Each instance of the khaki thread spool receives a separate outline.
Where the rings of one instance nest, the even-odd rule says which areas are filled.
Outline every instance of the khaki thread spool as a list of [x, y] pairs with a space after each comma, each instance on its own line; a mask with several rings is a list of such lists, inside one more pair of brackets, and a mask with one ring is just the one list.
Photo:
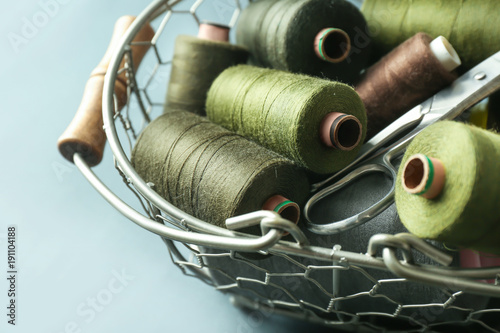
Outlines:
[[300, 217], [300, 205], [308, 194], [308, 182], [302, 170], [290, 161], [264, 148], [201, 117], [186, 111], [171, 110], [156, 119], [143, 131], [136, 144], [132, 153], [132, 164], [144, 181], [154, 183], [153, 189], [166, 200], [189, 214], [220, 227], [225, 227], [225, 219], [230, 217], [263, 209], [274, 210], [285, 218], [297, 223]]
[[205, 104], [207, 92], [214, 79], [226, 68], [238, 64], [246, 63], [248, 56], [248, 51], [243, 47], [229, 44], [229, 27], [207, 22], [200, 24], [197, 37], [184, 35], [179, 35], [176, 40], [172, 62], [172, 68], [166, 98], [166, 106], [165, 111], [178, 108], [201, 115], [205, 115]]
[[458, 76], [452, 71], [461, 64], [460, 58], [450, 43], [442, 36], [432, 39], [428, 34], [418, 33], [400, 45], [368, 69], [355, 89], [361, 98], [365, 106], [368, 120], [367, 141], [409, 110], [433, 95], [446, 86], [452, 83]]
[[339, 0], [264, 0], [251, 3], [242, 13], [237, 26], [236, 37], [237, 43], [247, 47], [251, 52], [250, 63], [255, 65], [338, 80], [344, 82], [353, 83], [358, 80], [360, 71], [365, 67], [368, 62], [371, 42], [367, 32], [366, 22], [356, 7], [347, 1]]
[[206, 109], [208, 118], [228, 129], [246, 137], [294, 161], [316, 173], [325, 174], [339, 170], [355, 158], [366, 132], [366, 117], [364, 108], [359, 97], [352, 88], [344, 84], [307, 76], [280, 71], [243, 65], [225, 69], [214, 82], [208, 93]]
[[[395, 196], [397, 208], [402, 222], [409, 231], [420, 237], [437, 240], [453, 246], [459, 246], [496, 254], [500, 254], [500, 219], [498, 213], [500, 202], [500, 188], [498, 184], [498, 162], [500, 158], [500, 135], [468, 125], [455, 122], [443, 121], [429, 127], [420, 133], [409, 146], [402, 161], [398, 176], [402, 181], [397, 182]], [[435, 167], [434, 184], [438, 184], [433, 192], [431, 184], [425, 196], [418, 195], [423, 183], [429, 183], [432, 177], [425, 177], [431, 173], [425, 170], [426, 165]], [[423, 154], [441, 161], [429, 163]], [[440, 172], [446, 176], [439, 176]]]
[[[102, 96], [104, 84], [104, 77], [108, 69], [112, 56], [122, 37], [133, 22], [136, 17], [130, 16], [123, 16], [118, 19], [115, 25], [112, 37], [108, 49], [96, 68], [92, 71], [89, 79], [86, 84], [81, 103], [72, 121], [65, 131], [58, 140], [58, 148], [61, 154], [72, 163], [74, 153], [80, 153], [89, 166], [95, 166], [102, 160], [106, 137], [103, 127], [102, 112]], [[127, 73], [123, 70], [117, 77], [114, 90], [117, 103], [117, 109], [121, 110], [127, 102]], [[136, 45], [131, 45], [131, 53], [135, 72], [149, 48], [148, 44], [141, 43]], [[148, 23], [139, 30], [132, 42], [150, 42], [154, 35], [154, 31]], [[124, 68], [126, 59], [123, 59], [120, 65], [120, 69]]]
[[456, 49], [463, 62], [461, 71], [465, 72], [496, 52], [500, 49], [500, 41], [497, 36], [500, 28], [500, 17], [498, 13], [499, 8], [497, 0], [449, 0], [445, 1], [425, 0], [365, 0], [361, 9], [373, 33], [373, 47], [378, 56], [385, 54], [398, 45], [418, 32], [424, 32], [433, 37], [441, 35], [448, 39]]

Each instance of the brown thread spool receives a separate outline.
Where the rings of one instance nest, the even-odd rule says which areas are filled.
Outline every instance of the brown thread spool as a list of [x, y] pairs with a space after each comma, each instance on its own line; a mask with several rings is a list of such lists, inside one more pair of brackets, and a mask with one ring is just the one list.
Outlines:
[[328, 113], [324, 118], [320, 127], [320, 133], [322, 142], [328, 146], [345, 151], [349, 151], [357, 147], [361, 140], [362, 136], [362, 123], [354, 116], [336, 112]]
[[444, 186], [446, 173], [443, 163], [438, 159], [421, 154], [416, 154], [411, 156], [404, 166], [402, 176], [402, 184], [405, 191], [411, 194], [419, 195], [427, 199], [433, 199], [440, 194]]
[[[74, 153], [80, 153], [89, 166], [95, 166], [102, 160], [106, 137], [103, 127], [102, 110], [102, 96], [104, 84], [104, 78], [107, 71], [113, 54], [118, 46], [122, 37], [133, 22], [136, 17], [130, 16], [124, 16], [119, 18], [115, 24], [113, 34], [109, 45], [102, 59], [97, 66], [91, 73], [90, 77], [86, 84], [81, 103], [72, 121], [58, 140], [58, 148], [61, 154], [72, 163]], [[116, 97], [118, 111], [127, 103], [127, 75], [126, 71], [122, 71], [116, 78], [114, 92]], [[150, 46], [149, 44], [131, 45], [132, 59], [136, 70]], [[154, 31], [148, 23], [138, 32], [132, 42], [142, 42], [151, 41], [154, 35]], [[123, 59], [120, 65], [120, 69], [124, 68], [125, 64], [125, 59]]]
[[406, 112], [454, 81], [458, 76], [449, 70], [460, 65], [460, 60], [454, 49], [444, 37], [439, 37], [432, 41], [431, 37], [424, 33], [419, 33], [406, 41], [384, 57], [377, 63], [368, 69], [361, 81], [355, 89], [365, 105], [368, 119], [367, 135], [366, 140], [368, 140]]
[[320, 31], [316, 36], [314, 42], [314, 50], [319, 59], [332, 63], [339, 63], [347, 58], [351, 49], [351, 43], [349, 35], [344, 31], [340, 29], [334, 28], [325, 28]]

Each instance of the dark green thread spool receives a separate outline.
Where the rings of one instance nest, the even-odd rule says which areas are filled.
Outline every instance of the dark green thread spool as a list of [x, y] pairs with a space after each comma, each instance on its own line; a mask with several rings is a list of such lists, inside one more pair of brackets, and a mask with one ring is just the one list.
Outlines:
[[497, 36], [500, 29], [500, 16], [498, 15], [500, 8], [498, 0], [449, 0], [445, 1], [429, 0], [366, 0], [361, 9], [372, 32], [375, 52], [380, 55], [387, 53], [398, 45], [418, 32], [426, 32], [434, 38], [441, 35], [448, 39], [455, 48], [463, 61], [462, 71], [468, 70], [500, 49], [500, 41]]
[[[468, 125], [448, 121], [436, 123], [420, 133], [409, 146], [402, 161], [398, 176], [399, 180], [396, 185], [396, 204], [402, 221], [409, 231], [420, 237], [438, 240], [456, 246], [461, 246], [487, 252], [500, 254], [500, 216], [498, 207], [500, 207], [500, 192], [498, 167], [500, 159], [500, 135]], [[422, 155], [439, 160], [442, 164], [445, 173], [442, 189], [428, 199], [420, 195], [419, 187], [430, 179], [431, 172], [425, 170], [426, 162]], [[435, 173], [434, 178], [437, 179], [437, 163], [432, 163]]]
[[357, 81], [360, 71], [367, 65], [370, 54], [370, 39], [367, 33], [366, 22], [357, 8], [349, 2], [342, 0], [262, 0], [251, 3], [242, 13], [237, 26], [236, 39], [238, 44], [248, 47], [251, 53], [251, 63], [256, 65], [333, 79], [349, 83]]
[[183, 35], [178, 36], [176, 40], [172, 62], [172, 68], [166, 98], [166, 111], [172, 108], [178, 108], [202, 115], [206, 114], [204, 109], [207, 91], [215, 78], [225, 69], [231, 66], [238, 64], [246, 63], [248, 56], [248, 51], [241, 46], [233, 45], [228, 42], [228, 36], [229, 28], [211, 24], [201, 24], [198, 37]]
[[[213, 121], [295, 161], [314, 172], [321, 174], [331, 173], [341, 169], [354, 159], [366, 134], [366, 116], [363, 104], [356, 92], [350, 87], [344, 84], [307, 76], [280, 71], [243, 65], [239, 65], [225, 70], [214, 82], [208, 94], [206, 108], [208, 117]], [[328, 138], [333, 139], [327, 144]]]
[[[216, 225], [224, 227], [226, 218], [263, 209], [276, 210], [285, 218], [298, 220], [300, 215], [299, 208], [308, 193], [308, 183], [302, 170], [290, 161], [203, 118], [186, 111], [175, 111], [171, 110], [153, 121], [143, 132], [139, 138], [132, 154], [132, 164], [143, 179], [154, 184], [153, 189], [166, 200], [189, 214]], [[275, 199], [278, 194], [285, 200], [278, 200], [269, 206], [269, 202]]]

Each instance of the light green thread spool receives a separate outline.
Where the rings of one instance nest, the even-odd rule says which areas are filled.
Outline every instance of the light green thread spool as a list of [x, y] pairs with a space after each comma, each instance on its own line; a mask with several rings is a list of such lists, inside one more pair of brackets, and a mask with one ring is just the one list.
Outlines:
[[361, 9], [367, 21], [373, 35], [374, 48], [379, 55], [387, 53], [401, 43], [418, 32], [425, 32], [435, 38], [441, 35], [448, 39], [462, 59], [463, 63], [462, 70], [466, 70], [471, 68], [500, 49], [500, 41], [497, 36], [500, 29], [500, 3], [496, 0], [384, 0], [365, 0]]
[[[314, 172], [321, 174], [331, 173], [341, 169], [353, 160], [357, 154], [366, 135], [366, 116], [363, 104], [356, 92], [350, 87], [341, 83], [275, 70], [239, 65], [225, 70], [214, 82], [208, 93], [206, 109], [209, 119], [225, 127], [293, 160]], [[330, 146], [324, 140], [323, 132], [325, 128], [330, 131]], [[329, 118], [333, 112], [343, 116], [338, 124], [338, 118]]]
[[[455, 122], [445, 121], [433, 125], [421, 132], [409, 146], [405, 154], [399, 171], [395, 197], [398, 211], [402, 221], [409, 231], [420, 237], [433, 239], [450, 244], [498, 254], [500, 253], [500, 176], [499, 172], [500, 150], [500, 135], [471, 126]], [[415, 154], [420, 154], [437, 159], [442, 162], [445, 170], [445, 179], [442, 189], [431, 199], [412, 193], [405, 187], [416, 188], [408, 182], [409, 174], [420, 167], [415, 165], [410, 169], [411, 159], [415, 160]], [[422, 175], [422, 182], [426, 181], [425, 172], [415, 172]]]
[[143, 179], [154, 184], [153, 189], [166, 200], [187, 213], [218, 226], [225, 227], [225, 218], [263, 209], [276, 210], [283, 217], [297, 222], [300, 216], [300, 207], [308, 193], [309, 186], [304, 172], [290, 161], [250, 141], [190, 112], [170, 110], [156, 119], [143, 131], [134, 148], [131, 161], [135, 169]]

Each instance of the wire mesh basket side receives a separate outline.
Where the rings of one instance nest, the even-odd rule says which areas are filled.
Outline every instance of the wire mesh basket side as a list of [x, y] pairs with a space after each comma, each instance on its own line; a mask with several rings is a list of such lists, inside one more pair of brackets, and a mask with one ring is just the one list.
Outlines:
[[[116, 52], [106, 79], [103, 102], [103, 113], [106, 132], [114, 157], [114, 166], [128, 189], [132, 191], [137, 199], [135, 205], [144, 212], [139, 213], [101, 183], [93, 173], [77, 160], [75, 162], [107, 200], [128, 218], [148, 230], [162, 236], [173, 261], [186, 275], [195, 277], [212, 287], [235, 295], [238, 304], [287, 314], [328, 325], [346, 329], [364, 328], [374, 331], [386, 329], [397, 331], [419, 332], [461, 327], [469, 329], [497, 332], [494, 319], [500, 312], [499, 306], [484, 297], [466, 294], [450, 284], [433, 286], [399, 277], [388, 270], [386, 260], [399, 263], [393, 236], [385, 238], [384, 255], [344, 251], [332, 242], [317, 242], [308, 245], [310, 236], [297, 229], [294, 239], [282, 240], [283, 228], [276, 216], [257, 212], [248, 218], [263, 227], [263, 236], [256, 237], [217, 227], [195, 218], [173, 206], [154, 192], [154, 184], [144, 182], [131, 166], [129, 159], [131, 149], [141, 132], [150, 120], [161, 113], [171, 60], [161, 45], [162, 36], [176, 27], [172, 23], [176, 15], [190, 17], [195, 28], [204, 19], [199, 13], [208, 4], [215, 8], [216, 16], [227, 18], [229, 26], [235, 25], [240, 10], [245, 6], [240, 1], [176, 0], [172, 1], [154, 1], [140, 14], [122, 41], [120, 49]], [[131, 40], [143, 24], [154, 19], [156, 34], [150, 43], [149, 62], [145, 59], [138, 73], [133, 73], [130, 52]], [[129, 59], [124, 69], [128, 76], [128, 103], [122, 111], [117, 111], [113, 94], [113, 86], [122, 57]], [[409, 266], [413, 270], [419, 270], [431, 277], [436, 277], [444, 272], [429, 267]], [[360, 283], [349, 289], [337, 281], [354, 279]], [[425, 290], [434, 297], [423, 300], [416, 296]], [[469, 276], [470, 281], [482, 274], [491, 276], [492, 271], [478, 272]], [[393, 289], [407, 291], [407, 295], [394, 295]], [[174, 34], [164, 40], [172, 45]], [[455, 272], [451, 271], [442, 280], [450, 279]], [[493, 285], [481, 289], [486, 295]], [[259, 257], [245, 255], [248, 251], [256, 253]], [[260, 222], [267, 219], [268, 225]]]

